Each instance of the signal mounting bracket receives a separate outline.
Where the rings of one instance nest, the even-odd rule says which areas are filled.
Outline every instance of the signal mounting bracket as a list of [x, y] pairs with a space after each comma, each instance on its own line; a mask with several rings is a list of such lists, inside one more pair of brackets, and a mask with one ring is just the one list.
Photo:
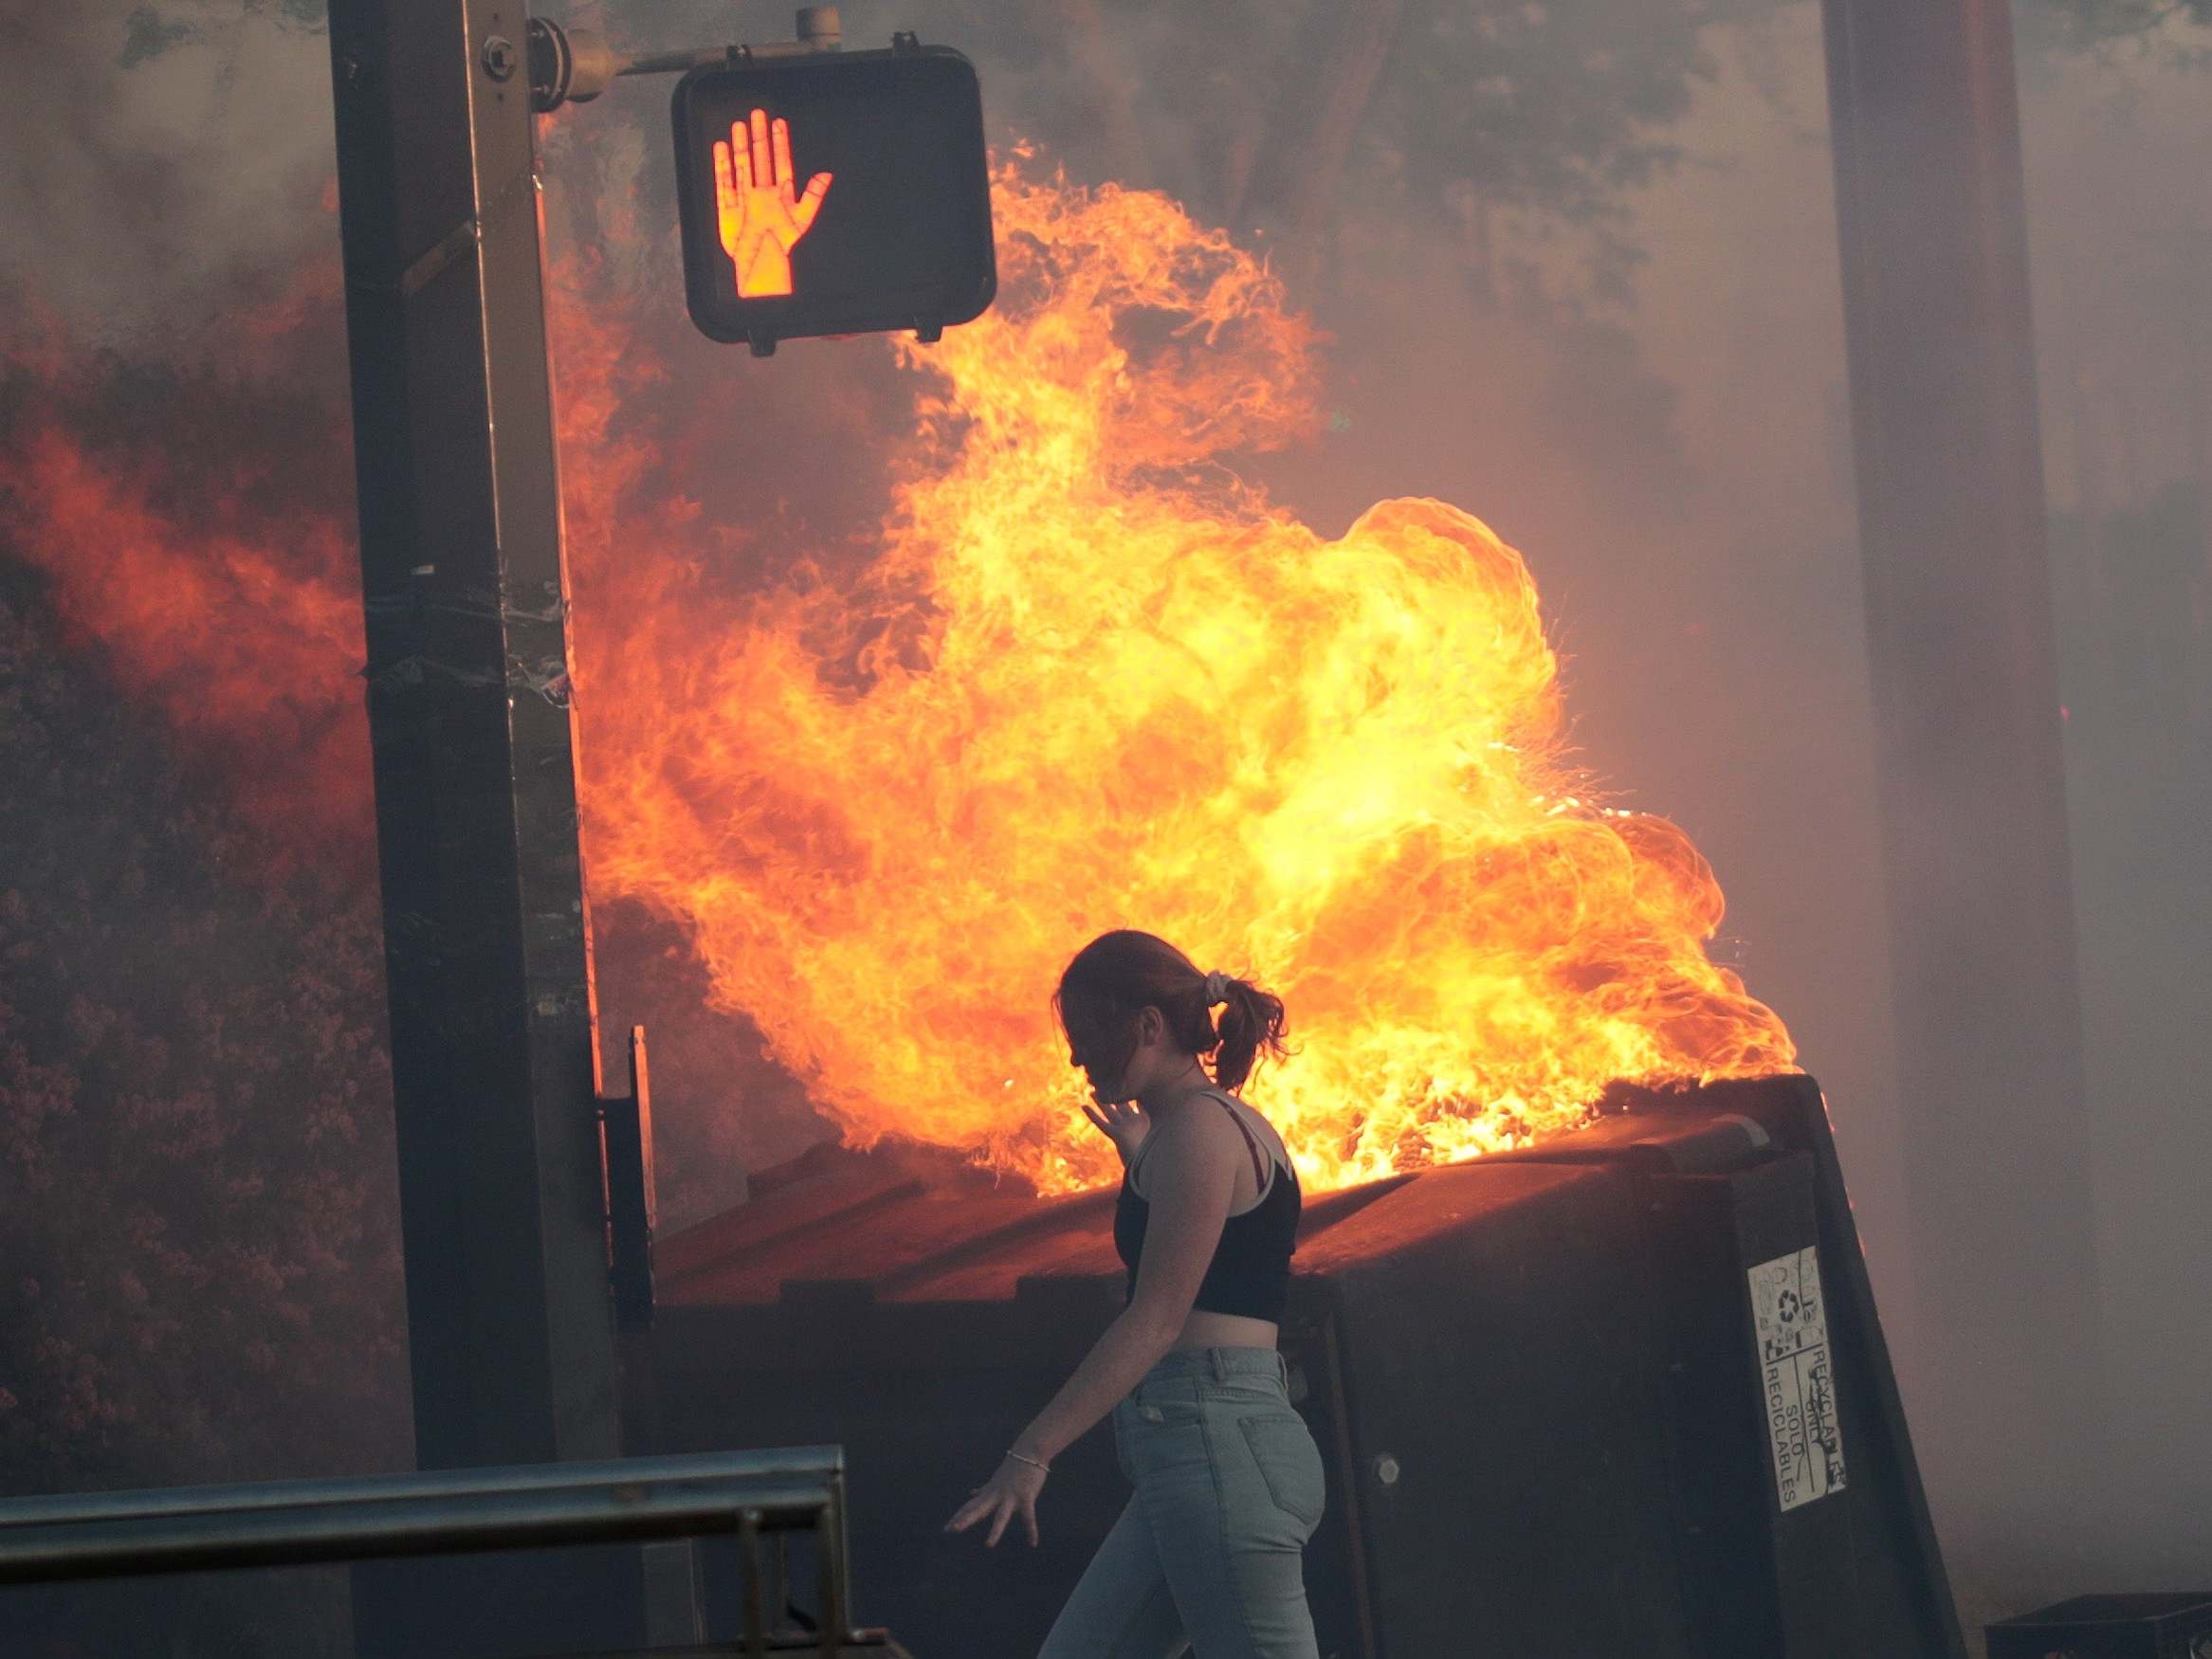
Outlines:
[[[532, 109], [546, 114], [565, 104], [594, 100], [616, 77], [684, 72], [703, 65], [839, 51], [842, 45], [840, 11], [836, 6], [810, 6], [797, 9], [793, 41], [682, 49], [627, 58], [614, 51], [595, 30], [565, 27], [550, 20], [532, 16], [527, 24], [527, 55]], [[903, 31], [892, 36], [895, 48], [911, 50], [918, 45], [914, 33]]]

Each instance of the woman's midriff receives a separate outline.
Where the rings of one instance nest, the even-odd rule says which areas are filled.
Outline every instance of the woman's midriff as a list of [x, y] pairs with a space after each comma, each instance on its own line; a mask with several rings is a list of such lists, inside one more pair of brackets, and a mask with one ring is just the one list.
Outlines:
[[1194, 1308], [1186, 1320], [1169, 1350], [1199, 1349], [1216, 1346], [1277, 1347], [1279, 1327], [1276, 1322]]

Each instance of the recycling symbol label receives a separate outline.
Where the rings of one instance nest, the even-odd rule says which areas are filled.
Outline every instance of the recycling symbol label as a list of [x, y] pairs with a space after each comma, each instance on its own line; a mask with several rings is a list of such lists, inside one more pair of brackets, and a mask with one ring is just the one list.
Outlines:
[[1842, 1489], [1845, 1484], [1840, 1432], [1816, 1247], [1809, 1247], [1751, 1267], [1747, 1274], [1761, 1386], [1761, 1405], [1775, 1472], [1777, 1503], [1783, 1512]]

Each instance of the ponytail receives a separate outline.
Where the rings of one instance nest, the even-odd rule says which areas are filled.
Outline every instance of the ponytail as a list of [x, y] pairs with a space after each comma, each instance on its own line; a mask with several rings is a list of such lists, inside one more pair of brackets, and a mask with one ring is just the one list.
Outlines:
[[1280, 1058], [1288, 1051], [1283, 1039], [1287, 1030], [1285, 1006], [1279, 996], [1234, 977], [1225, 986], [1226, 1002], [1217, 1020], [1218, 1044], [1213, 1063], [1214, 1079], [1219, 1087], [1234, 1092], [1248, 1080], [1263, 1049], [1270, 1058]]
[[[1109, 1071], [1127, 1063], [1135, 1016], [1145, 1005], [1160, 1008], [1173, 1039], [1194, 1056], [1213, 1055], [1211, 1071], [1217, 1086], [1234, 1092], [1245, 1084], [1261, 1055], [1285, 1056], [1286, 1015], [1282, 999], [1239, 978], [1201, 973], [1186, 955], [1157, 936], [1133, 930], [1116, 930], [1092, 940], [1069, 963], [1053, 999], [1054, 1012], [1071, 1042], [1095, 1057]], [[1216, 999], [1225, 1003], [1217, 1022], [1212, 1011]]]

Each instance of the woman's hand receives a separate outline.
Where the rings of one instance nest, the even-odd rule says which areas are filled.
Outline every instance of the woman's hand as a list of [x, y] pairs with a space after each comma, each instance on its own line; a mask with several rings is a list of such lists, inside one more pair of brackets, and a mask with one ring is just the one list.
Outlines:
[[1118, 1103], [1085, 1103], [1083, 1109], [1088, 1119], [1113, 1141], [1124, 1164], [1128, 1163], [1152, 1128], [1151, 1120], [1144, 1115], [1136, 1101]]
[[945, 1525], [946, 1531], [959, 1532], [988, 1515], [993, 1522], [985, 1544], [995, 1546], [1011, 1517], [1018, 1512], [1023, 1519], [1031, 1545], [1039, 1542], [1034, 1505], [1048, 1472], [1009, 1456], [984, 1486], [973, 1489], [973, 1494]]

